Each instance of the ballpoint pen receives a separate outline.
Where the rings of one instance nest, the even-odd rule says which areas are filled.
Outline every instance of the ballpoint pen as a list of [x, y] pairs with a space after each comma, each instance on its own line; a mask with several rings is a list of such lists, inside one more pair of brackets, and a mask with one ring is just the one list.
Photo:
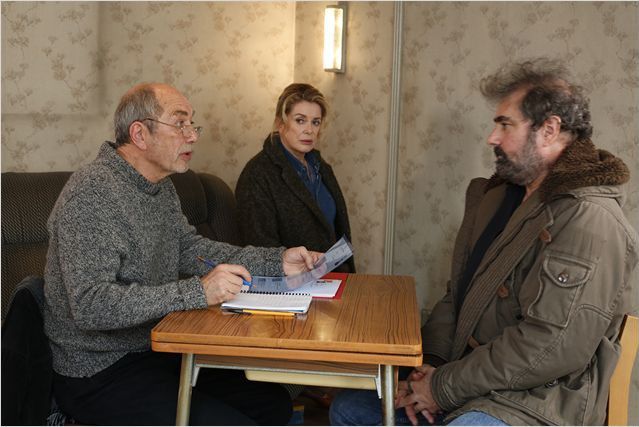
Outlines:
[[[200, 256], [196, 256], [198, 260], [212, 268], [215, 268], [217, 265], [218, 264], [210, 260], [204, 258]], [[247, 281], [243, 278], [242, 279], [243, 285], [245, 285], [249, 287], [249, 289], [252, 285], [252, 283]]]

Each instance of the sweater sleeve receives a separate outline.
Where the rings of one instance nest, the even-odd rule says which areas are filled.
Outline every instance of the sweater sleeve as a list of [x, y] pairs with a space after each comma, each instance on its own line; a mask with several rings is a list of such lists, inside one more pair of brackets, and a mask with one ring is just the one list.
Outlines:
[[210, 270], [209, 266], [199, 261], [198, 257], [204, 257], [218, 264], [234, 264], [241, 265], [248, 269], [251, 274], [269, 276], [283, 276], [283, 256], [284, 248], [280, 247], [270, 248], [242, 247], [236, 246], [223, 242], [214, 241], [198, 234], [196, 228], [188, 223], [186, 216], [182, 213], [178, 195], [175, 189], [172, 185], [168, 188], [174, 195], [169, 199], [173, 201], [173, 206], [170, 211], [174, 217], [171, 222], [174, 229], [172, 233], [178, 237], [179, 243], [179, 271], [182, 276], [202, 276]]
[[134, 280], [124, 283], [118, 275], [123, 254], [131, 253], [130, 246], [137, 244], [128, 238], [129, 231], [120, 217], [104, 210], [112, 208], [113, 204], [102, 202], [100, 194], [84, 194], [83, 197], [74, 197], [66, 201], [60, 208], [56, 223], [51, 226], [52, 238], [51, 244], [55, 246], [62, 283], [74, 322], [82, 330], [110, 330], [127, 328], [159, 318], [172, 311], [206, 307], [206, 301], [198, 276], [150, 286]]
[[211, 268], [196, 260], [198, 256], [202, 256], [218, 264], [236, 264], [244, 266], [252, 274], [266, 276], [283, 276], [283, 253], [285, 248], [279, 246], [271, 248], [255, 247], [251, 246], [241, 247], [222, 242], [217, 242], [197, 234], [195, 228], [187, 222], [186, 218], [182, 215], [180, 221], [180, 272], [186, 275], [196, 275], [201, 276], [207, 273]]

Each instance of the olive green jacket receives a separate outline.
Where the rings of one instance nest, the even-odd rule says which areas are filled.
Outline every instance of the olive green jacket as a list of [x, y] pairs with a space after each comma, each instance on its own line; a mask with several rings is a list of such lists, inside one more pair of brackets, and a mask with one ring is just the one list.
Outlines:
[[602, 424], [605, 418], [609, 382], [619, 356], [618, 334], [623, 315], [637, 308], [638, 236], [622, 213], [623, 189], [620, 185], [628, 181], [628, 170], [621, 160], [602, 150], [597, 150], [590, 141], [578, 141], [564, 151], [539, 189], [516, 210], [504, 230], [488, 249], [472, 280], [458, 316], [454, 308], [456, 286], [474, 244], [498, 208], [505, 194], [505, 185], [497, 178], [473, 180], [467, 190], [465, 215], [456, 240], [448, 292], [436, 306], [423, 330], [425, 361], [441, 360], [431, 380], [434, 399], [450, 418], [471, 410], [484, 411], [512, 425], [552, 424], [563, 425]]

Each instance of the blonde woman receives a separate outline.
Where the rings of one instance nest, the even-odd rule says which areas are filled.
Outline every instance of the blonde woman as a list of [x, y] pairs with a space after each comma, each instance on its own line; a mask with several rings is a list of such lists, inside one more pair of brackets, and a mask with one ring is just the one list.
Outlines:
[[[309, 84], [293, 83], [285, 88], [277, 102], [273, 130], [266, 138], [262, 150], [248, 162], [241, 174], [235, 190], [239, 211], [239, 223], [245, 244], [270, 247], [279, 246], [292, 247], [304, 245], [310, 250], [325, 252], [344, 234], [351, 240], [350, 227], [345, 200], [331, 166], [323, 160], [317, 148], [321, 130], [327, 111], [327, 103], [321, 92]], [[335, 271], [355, 272], [354, 261], [352, 257]]]

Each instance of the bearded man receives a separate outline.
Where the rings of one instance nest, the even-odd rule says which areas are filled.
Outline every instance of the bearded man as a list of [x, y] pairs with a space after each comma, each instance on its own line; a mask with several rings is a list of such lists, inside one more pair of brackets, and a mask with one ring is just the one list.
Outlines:
[[[467, 189], [465, 213], [454, 247], [451, 275], [446, 295], [437, 303], [423, 329], [424, 365], [414, 370], [400, 385], [396, 402], [399, 423], [445, 422], [451, 425], [592, 425], [604, 423], [610, 380], [619, 356], [618, 334], [624, 315], [637, 308], [638, 237], [620, 209], [625, 195], [623, 186], [629, 179], [628, 169], [620, 159], [593, 146], [590, 108], [581, 88], [570, 83], [564, 65], [543, 58], [506, 67], [481, 82], [482, 95], [497, 104], [493, 130], [487, 139], [496, 156], [496, 172], [490, 179], [474, 178]], [[330, 411], [333, 424], [378, 424], [382, 414], [368, 392], [345, 391], [337, 397]]]

